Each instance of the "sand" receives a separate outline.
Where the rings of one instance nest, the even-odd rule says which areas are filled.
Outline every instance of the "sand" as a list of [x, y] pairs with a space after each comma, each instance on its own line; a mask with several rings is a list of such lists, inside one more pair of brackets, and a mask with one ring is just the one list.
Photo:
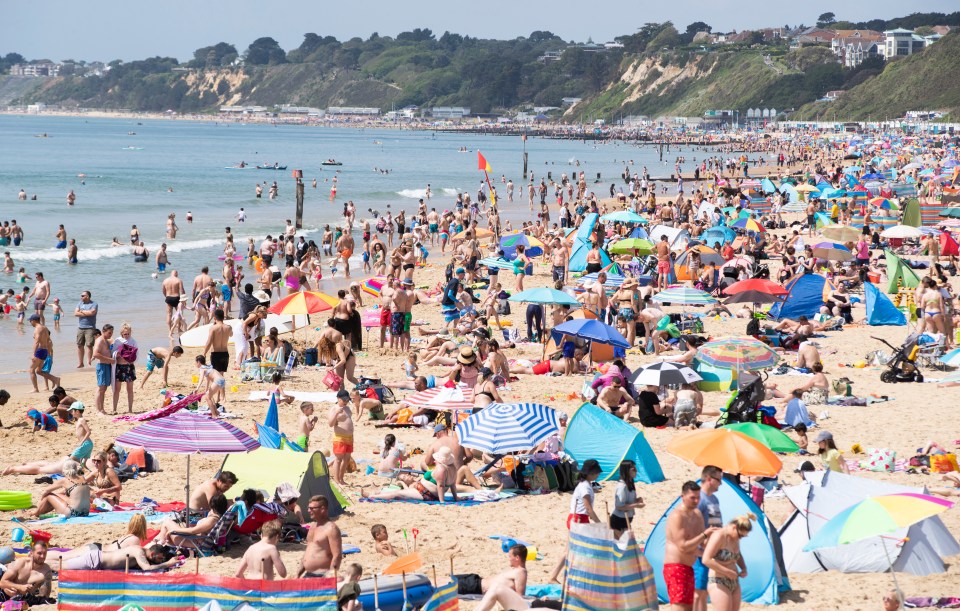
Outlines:
[[[369, 528], [377, 522], [387, 525], [393, 545], [405, 549], [402, 530], [419, 529], [418, 548], [426, 560], [425, 572], [444, 574], [450, 569], [448, 548], [458, 543], [463, 553], [455, 559], [455, 571], [490, 575], [507, 567], [507, 559], [491, 535], [507, 535], [533, 543], [545, 559], [528, 565], [531, 583], [544, 583], [565, 545], [564, 521], [569, 510], [570, 494], [546, 494], [463, 508], [401, 504], [354, 503], [337, 522], [345, 534], [344, 545], [357, 545], [364, 551], [343, 561], [361, 563], [366, 574], [382, 569], [391, 561], [373, 553]], [[849, 376], [858, 395], [887, 394], [893, 401], [866, 407], [829, 407], [828, 428], [848, 458], [853, 444], [894, 449], [899, 457], [909, 457], [930, 439], [952, 446], [960, 437], [960, 423], [955, 414], [958, 392], [928, 383], [897, 385], [879, 383], [880, 369], [843, 367], [863, 359], [866, 352], [883, 347], [869, 336], [883, 337], [897, 346], [905, 334], [904, 327], [848, 327], [819, 340], [829, 378]], [[833, 572], [810, 575], [790, 574], [793, 590], [783, 595], [782, 607], [790, 609], [875, 609], [881, 606], [881, 595], [893, 585], [890, 574], [845, 574]], [[24, 386], [8, 387], [13, 397], [0, 414], [7, 428], [0, 429], [4, 464], [63, 456], [74, 448], [72, 425], [63, 425], [59, 433], [31, 433], [22, 417], [28, 408], [46, 406], [45, 394], [31, 395], [25, 378]], [[676, 433], [671, 429], [644, 431], [666, 473], [666, 482], [639, 486], [647, 507], [638, 511], [634, 524], [638, 537], [644, 538], [677, 495], [683, 481], [698, 478], [699, 468], [668, 455], [663, 448]], [[572, 414], [581, 402], [566, 397], [579, 390], [585, 378], [524, 376], [502, 395], [505, 401], [537, 401]], [[162, 471], [125, 483], [122, 500], [135, 501], [145, 496], [160, 500], [182, 500], [186, 458], [180, 455], [161, 455]], [[97, 449], [130, 427], [94, 412], [94, 373], [89, 369], [64, 376], [63, 386], [90, 407], [87, 411]], [[266, 385], [239, 382], [237, 371], [228, 373], [227, 407], [241, 417], [231, 422], [254, 435], [253, 419], [262, 419], [268, 404], [244, 400], [251, 390], [266, 389]], [[922, 577], [897, 575], [906, 595], [943, 596], [960, 595], [960, 571], [956, 558], [949, 558], [947, 573]], [[402, 380], [404, 357], [376, 347], [376, 330], [364, 337], [364, 351], [358, 354], [359, 374]], [[124, 532], [123, 525], [87, 528], [48, 527], [55, 545], [70, 547], [90, 541], [109, 542]], [[356, 428], [356, 458], [377, 462], [377, 445], [387, 431], [362, 418]], [[236, 546], [224, 555], [200, 560], [201, 572], [229, 575], [235, 571], [243, 550]], [[913, 486], [936, 486], [939, 475], [860, 473], [864, 477]], [[190, 391], [194, 350], [172, 364], [172, 391]], [[298, 369], [285, 386], [293, 390], [322, 390], [323, 370]], [[160, 405], [160, 378], [156, 374], [136, 396], [135, 411], [144, 412]], [[743, 334], [746, 323], [743, 319], [705, 320], [706, 334], [715, 337]], [[192, 482], [212, 477], [221, 463], [222, 456], [193, 456]], [[36, 501], [42, 487], [33, 483], [34, 476], [0, 476], [0, 490], [32, 490]], [[409, 448], [427, 448], [431, 442], [430, 430], [401, 429], [393, 432]], [[435, 284], [444, 272], [438, 247], [430, 259], [437, 262], [416, 273], [417, 284]], [[348, 475], [346, 493], [356, 502], [361, 486], [372, 489], [382, 480], [359, 473]], [[778, 527], [793, 510], [788, 500], [769, 498], [764, 509]], [[316, 449], [330, 449], [332, 433], [323, 425], [325, 406], [318, 410], [321, 420], [310, 442]], [[281, 406], [280, 428], [293, 437], [299, 410], [294, 406]], [[435, 328], [441, 323], [438, 306], [417, 306], [413, 314]], [[780, 481], [795, 485], [800, 477], [792, 472], [803, 459], [787, 454]], [[549, 284], [549, 268], [538, 262], [534, 276], [526, 278], [527, 288]], [[609, 482], [598, 495], [597, 507], [602, 516], [612, 504], [615, 484]], [[302, 545], [282, 545], [282, 556], [289, 569], [295, 567], [302, 553]], [[960, 511], [953, 509], [942, 516], [951, 532], [960, 534]], [[626, 361], [631, 370], [654, 361], [654, 357], [630, 354]], [[727, 400], [727, 393], [706, 393], [706, 406], [717, 408]], [[0, 521], [0, 544], [9, 543], [12, 522]], [[510, 350], [507, 355], [539, 358], [539, 350]], [[802, 378], [783, 376], [775, 381], [787, 389]], [[446, 367], [422, 368], [422, 373], [446, 375]], [[522, 324], [523, 309], [516, 306], [510, 320]], [[315, 332], [311, 330], [296, 337], [311, 342]], [[501, 281], [511, 291], [514, 281], [507, 275]], [[857, 306], [853, 317], [862, 319], [863, 307]], [[157, 316], [164, 315], [158, 302]]]

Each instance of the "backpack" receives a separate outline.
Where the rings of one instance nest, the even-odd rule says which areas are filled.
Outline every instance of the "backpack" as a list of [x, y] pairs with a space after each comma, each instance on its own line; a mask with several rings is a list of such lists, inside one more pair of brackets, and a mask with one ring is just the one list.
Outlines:
[[386, 386], [382, 384], [372, 384], [365, 387], [364, 393], [367, 398], [377, 399], [383, 404], [389, 404], [396, 403], [394, 392]]
[[136, 361], [138, 353], [138, 348], [128, 343], [122, 343], [117, 351], [117, 355], [122, 359], [132, 363]]
[[557, 488], [558, 492], [572, 492], [575, 488], [577, 484], [577, 474], [578, 470], [575, 463], [564, 461], [560, 461], [554, 468], [557, 478]]
[[507, 300], [502, 300], [497, 302], [497, 311], [499, 315], [504, 316], [511, 314], [510, 304]]

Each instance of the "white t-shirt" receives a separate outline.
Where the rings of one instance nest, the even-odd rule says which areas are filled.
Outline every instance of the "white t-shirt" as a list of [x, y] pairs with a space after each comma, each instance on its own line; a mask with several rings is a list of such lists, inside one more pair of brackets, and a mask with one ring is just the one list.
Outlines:
[[570, 513], [584, 515], [588, 514], [584, 501], [585, 498], [589, 498], [592, 507], [594, 505], [595, 493], [593, 488], [591, 482], [584, 480], [577, 484], [572, 496]]

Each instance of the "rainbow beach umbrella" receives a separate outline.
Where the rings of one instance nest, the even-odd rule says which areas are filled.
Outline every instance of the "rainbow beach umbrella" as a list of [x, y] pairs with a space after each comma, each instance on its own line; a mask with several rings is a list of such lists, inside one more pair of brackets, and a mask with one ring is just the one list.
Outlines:
[[878, 208], [882, 209], [895, 210], [899, 210], [899, 206], [894, 202], [884, 197], [876, 197], [869, 200], [869, 204]]
[[761, 341], [750, 339], [728, 338], [705, 343], [698, 350], [696, 358], [700, 362], [716, 368], [746, 371], [765, 369], [775, 366], [780, 360], [776, 352]]
[[313, 314], [333, 309], [340, 301], [338, 298], [323, 293], [311, 291], [305, 291], [292, 294], [282, 299], [268, 309], [268, 312], [275, 314], [300, 315]]
[[766, 232], [766, 229], [754, 219], [749, 217], [746, 218], [742, 217], [735, 220], [728, 225], [731, 227], [743, 229], [747, 231], [762, 232]]

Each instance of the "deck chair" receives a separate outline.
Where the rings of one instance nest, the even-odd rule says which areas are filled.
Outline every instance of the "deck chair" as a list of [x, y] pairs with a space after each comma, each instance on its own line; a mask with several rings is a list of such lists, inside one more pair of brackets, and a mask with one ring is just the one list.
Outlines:
[[228, 545], [228, 535], [236, 523], [237, 513], [228, 511], [223, 515], [209, 532], [203, 535], [194, 535], [172, 532], [170, 534], [179, 536], [181, 540], [178, 545], [172, 546], [176, 552], [181, 554], [190, 553], [204, 557], [218, 554], [224, 551]]
[[282, 374], [284, 378], [289, 378], [292, 374], [293, 369], [297, 361], [299, 355], [297, 351], [291, 351], [291, 352], [287, 360], [286, 365]]
[[264, 504], [258, 503], [254, 505], [252, 510], [242, 522], [234, 524], [232, 529], [232, 533], [243, 535], [251, 535], [257, 532], [265, 523], [282, 517], [275, 509]]
[[946, 367], [940, 360], [945, 353], [946, 349], [946, 337], [942, 337], [935, 343], [920, 344], [920, 348], [917, 357], [918, 361], [928, 367], [943, 371]]

